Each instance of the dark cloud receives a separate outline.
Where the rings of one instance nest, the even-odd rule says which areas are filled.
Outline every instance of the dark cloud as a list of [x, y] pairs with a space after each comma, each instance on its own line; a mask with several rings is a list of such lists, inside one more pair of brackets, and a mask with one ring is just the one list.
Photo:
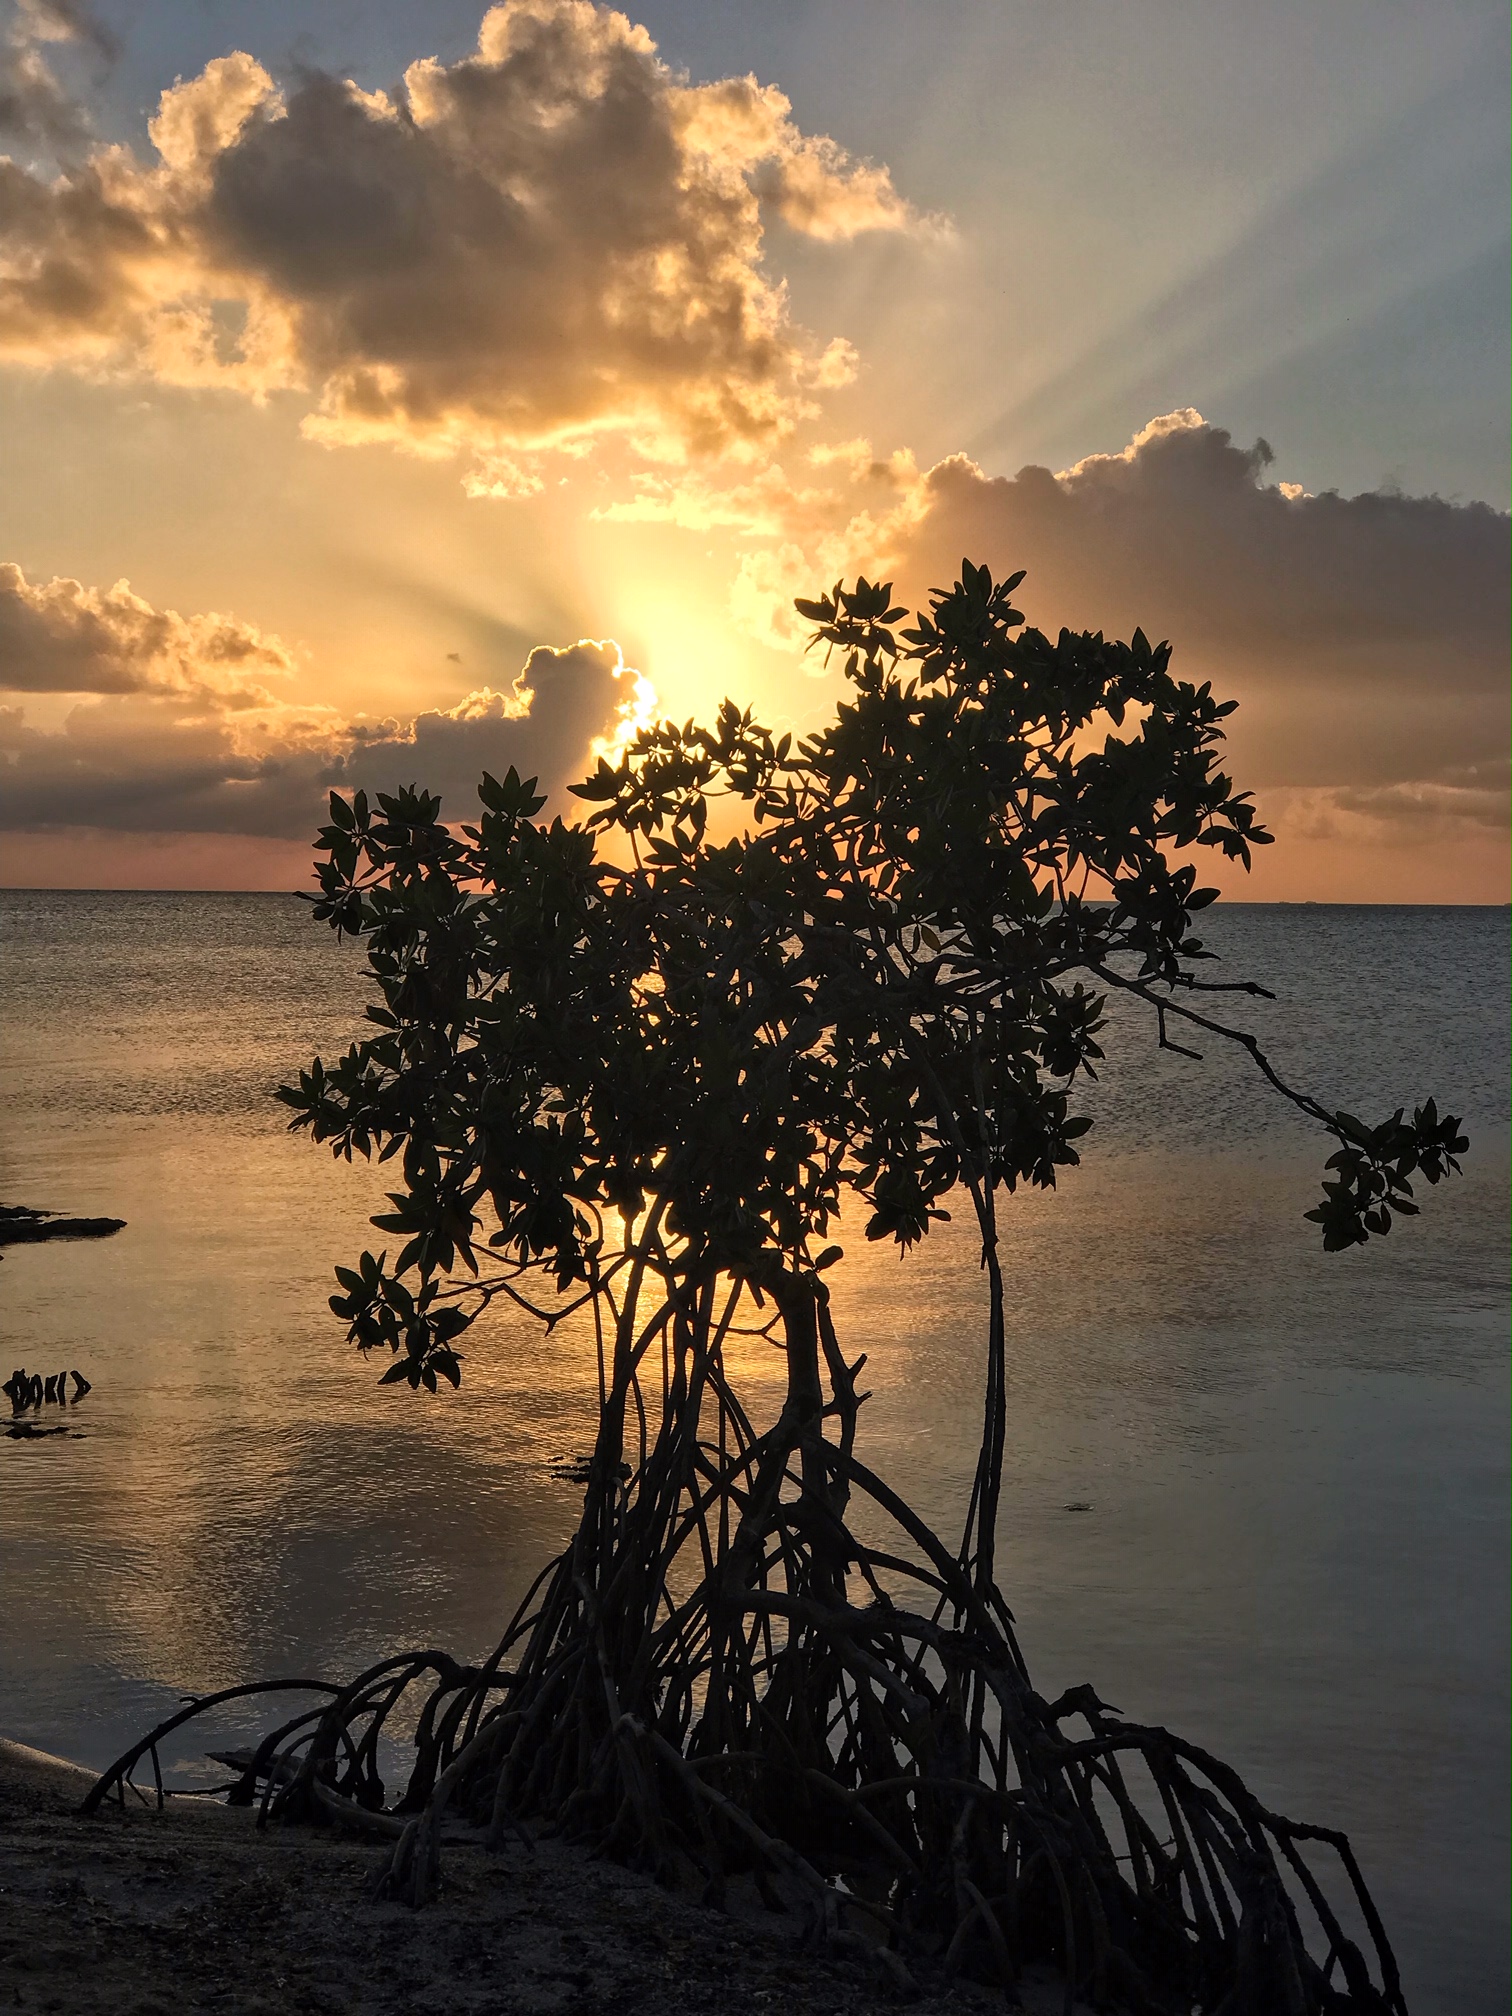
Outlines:
[[1265, 480], [1272, 453], [1263, 441], [1246, 450], [1190, 412], [1153, 422], [1123, 454], [1091, 456], [1058, 476], [1030, 465], [1012, 479], [989, 479], [962, 457], [929, 471], [924, 514], [911, 545], [913, 566], [949, 551], [962, 531], [1023, 553], [1037, 599], [1095, 598], [1094, 620], [1108, 614], [1180, 637], [1185, 647], [1242, 654], [1269, 662], [1281, 677], [1324, 652], [1364, 683], [1422, 683], [1421, 652], [1429, 649], [1461, 687], [1494, 686], [1506, 659], [1508, 518], [1489, 506], [1386, 493], [1309, 495]]
[[540, 481], [518, 456], [604, 431], [632, 434], [651, 455], [748, 447], [782, 434], [805, 409], [805, 386], [843, 379], [844, 347], [819, 355], [789, 320], [784, 292], [761, 271], [763, 198], [794, 227], [828, 239], [911, 222], [886, 173], [794, 128], [785, 97], [748, 79], [692, 87], [666, 67], [643, 29], [585, 0], [507, 0], [484, 17], [477, 55], [452, 65], [418, 61], [392, 96], [307, 72], [285, 96], [251, 56], [235, 52], [165, 93], [151, 128], [158, 166], [112, 148], [51, 180], [10, 165], [0, 177], [0, 354], [263, 392], [298, 385], [318, 396], [310, 430], [331, 443], [384, 439], [431, 452], [463, 447], [484, 457], [476, 487], [519, 495]]
[[1233, 768], [1246, 784], [1335, 789], [1340, 807], [1390, 815], [1484, 818], [1489, 801], [1504, 806], [1508, 713], [1509, 517], [1487, 506], [1388, 493], [1311, 495], [1266, 480], [1271, 454], [1263, 441], [1246, 450], [1189, 411], [1152, 423], [1122, 454], [1091, 457], [1059, 475], [1031, 465], [1011, 478], [989, 478], [963, 457], [933, 467], [872, 542], [911, 598], [956, 578], [963, 554], [1002, 573], [1028, 569], [1018, 601], [1036, 623], [1171, 639], [1180, 676], [1207, 679], [1242, 704], [1232, 723]]
[[1493, 766], [1488, 765], [1483, 776], [1473, 768], [1451, 775], [1440, 782], [1423, 785], [1396, 785], [1367, 789], [1340, 788], [1332, 798], [1339, 811], [1364, 815], [1396, 826], [1441, 831], [1448, 821], [1465, 820], [1504, 836], [1507, 824], [1507, 797], [1504, 779], [1498, 780]]
[[257, 835], [287, 834], [310, 828], [320, 801], [320, 777], [330, 761], [318, 748], [300, 747], [265, 726], [242, 736], [223, 718], [206, 717], [183, 702], [133, 696], [81, 704], [72, 711], [60, 732], [44, 732], [27, 723], [19, 710], [8, 710], [0, 728], [0, 824], [19, 830], [83, 826], [130, 831], [231, 831]]
[[476, 786], [484, 769], [500, 775], [512, 765], [554, 793], [586, 769], [593, 739], [610, 734], [634, 697], [615, 645], [585, 640], [560, 650], [537, 647], [507, 695], [483, 689], [450, 710], [423, 712], [409, 723], [339, 725], [287, 709], [238, 719], [207, 712], [188, 698], [136, 693], [80, 704], [56, 733], [29, 726], [19, 708], [0, 709], [0, 824], [14, 831], [74, 827], [169, 833], [217, 832], [300, 839], [313, 834], [329, 790], [390, 790], [412, 783], [442, 794], [445, 815], [460, 820], [477, 812]]
[[461, 818], [477, 811], [476, 788], [483, 770], [501, 777], [511, 765], [555, 791], [585, 770], [591, 740], [612, 733], [617, 714], [633, 700], [618, 649], [613, 643], [584, 640], [566, 648], [536, 646], [507, 696], [484, 688], [451, 710], [420, 713], [404, 733], [358, 734], [331, 780], [340, 788], [394, 789], [413, 782], [441, 795], [449, 816]]

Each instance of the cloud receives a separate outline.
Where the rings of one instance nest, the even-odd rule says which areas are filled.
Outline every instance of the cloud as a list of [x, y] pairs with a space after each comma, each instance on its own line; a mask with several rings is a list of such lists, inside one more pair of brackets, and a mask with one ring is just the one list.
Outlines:
[[424, 454], [478, 453], [480, 494], [523, 495], [538, 487], [532, 455], [610, 434], [628, 436], [645, 456], [753, 452], [786, 434], [811, 409], [809, 391], [845, 382], [855, 355], [840, 338], [822, 350], [790, 320], [785, 291], [762, 271], [763, 210], [821, 241], [922, 227], [879, 166], [854, 161], [830, 139], [800, 133], [782, 94], [749, 78], [692, 86], [662, 63], [649, 36], [622, 14], [578, 0], [507, 0], [484, 16], [477, 54], [452, 64], [416, 61], [392, 93], [364, 91], [331, 75], [305, 71], [286, 94], [249, 54], [231, 53], [164, 93], [149, 129], [157, 160], [146, 164], [124, 147], [101, 148], [51, 178], [0, 160], [0, 358], [238, 389], [254, 397], [295, 387], [315, 398], [305, 429], [327, 444], [387, 441]]
[[585, 639], [566, 647], [536, 646], [507, 693], [481, 688], [449, 710], [421, 712], [404, 730], [386, 722], [377, 731], [357, 725], [347, 731], [351, 743], [332, 776], [336, 787], [392, 790], [413, 782], [441, 795], [452, 817], [470, 816], [476, 809], [476, 786], [484, 770], [500, 776], [512, 765], [523, 775], [536, 775], [548, 790], [555, 790], [584, 772], [593, 743], [613, 739], [622, 718], [628, 718], [641, 698], [614, 642]]
[[1506, 778], [1497, 779], [1494, 765], [1487, 764], [1483, 774], [1473, 767], [1441, 781], [1325, 791], [1282, 791], [1288, 826], [1295, 832], [1326, 839], [1337, 835], [1339, 813], [1375, 823], [1385, 836], [1427, 841], [1449, 837], [1462, 822], [1505, 838], [1507, 822]]
[[114, 36], [77, 0], [18, 0], [10, 30], [0, 48], [0, 135], [64, 153], [84, 143], [90, 129], [86, 115], [61, 84], [43, 52], [47, 45], [70, 44], [89, 51], [108, 64], [119, 54]]
[[[537, 647], [507, 691], [480, 688], [449, 709], [425, 710], [409, 721], [339, 722], [328, 710], [269, 703], [233, 709], [195, 683], [105, 683], [120, 659], [108, 659], [92, 690], [100, 696], [74, 705], [57, 731], [35, 727], [20, 707], [0, 706], [0, 824], [12, 831], [72, 828], [159, 833], [228, 833], [303, 840], [313, 834], [329, 790], [391, 790], [414, 783], [441, 794], [447, 815], [459, 820], [476, 811], [476, 786], [484, 769], [501, 775], [512, 765], [553, 793], [586, 770], [594, 745], [614, 742], [655, 697], [624, 665], [614, 642], [583, 639], [565, 648]], [[72, 583], [53, 584], [76, 592], [55, 599], [68, 609], [114, 610], [122, 590], [103, 596]], [[194, 635], [259, 635], [224, 618], [180, 618], [165, 619]], [[63, 660], [71, 677], [100, 663], [88, 619], [80, 652]], [[128, 596], [132, 611], [148, 608]]]
[[1265, 480], [1272, 453], [1262, 440], [1247, 450], [1189, 410], [1151, 422], [1121, 454], [1089, 457], [1058, 475], [1031, 466], [1010, 479], [991, 479], [962, 457], [931, 469], [901, 526], [894, 559], [910, 589], [954, 575], [963, 553], [1003, 569], [1028, 567], [1023, 605], [1034, 620], [1127, 634], [1136, 626], [1173, 641], [1184, 676], [1209, 678], [1242, 702], [1233, 735], [1247, 782], [1296, 786], [1375, 787], [1432, 782], [1460, 768], [1490, 766], [1507, 747], [1508, 518], [1488, 506], [1382, 492], [1310, 495]]
[[133, 592], [125, 579], [103, 591], [64, 577], [32, 585], [14, 563], [0, 563], [0, 689], [13, 692], [174, 695], [213, 710], [259, 708], [276, 704], [262, 677], [286, 677], [295, 671], [294, 656], [281, 640], [241, 621], [211, 613], [184, 617], [172, 610], [159, 610]]
[[115, 62], [120, 52], [120, 44], [113, 31], [81, 0], [18, 0], [16, 24], [12, 40], [29, 40], [46, 43], [74, 44], [89, 50], [107, 63]]
[[920, 473], [906, 455], [881, 462], [862, 441], [810, 452], [816, 480], [806, 486], [647, 479], [616, 514], [688, 524], [740, 524], [753, 542], [741, 556], [730, 602], [738, 623], [766, 643], [791, 649], [806, 633], [791, 613], [791, 597], [858, 571], [895, 580], [900, 599], [920, 607], [929, 590], [955, 580], [963, 557], [1029, 576], [1015, 598], [1037, 624], [1171, 639], [1180, 676], [1207, 680], [1242, 704], [1230, 727], [1234, 773], [1317, 832], [1319, 818], [1370, 820], [1372, 831], [1400, 842], [1506, 818], [1509, 572], [1507, 515], [1486, 506], [1382, 491], [1347, 497], [1269, 480], [1272, 452], [1264, 440], [1245, 450], [1190, 408], [1155, 419], [1120, 452], [1091, 455], [1059, 473], [1031, 465], [1009, 478], [990, 477], [963, 455]]
[[940, 219], [920, 220], [894, 189], [887, 168], [855, 162], [831, 138], [803, 136], [791, 121], [791, 103], [782, 92], [749, 76], [679, 91], [676, 101], [683, 140], [689, 151], [729, 177], [750, 177], [757, 194], [793, 229], [826, 242], [849, 239], [867, 231], [944, 230]]
[[320, 779], [335, 753], [265, 721], [243, 724], [205, 713], [184, 700], [135, 694], [97, 700], [75, 706], [57, 733], [31, 727], [20, 709], [5, 709], [0, 724], [0, 823], [21, 830], [90, 826], [103, 830], [282, 834], [311, 829], [320, 804]]

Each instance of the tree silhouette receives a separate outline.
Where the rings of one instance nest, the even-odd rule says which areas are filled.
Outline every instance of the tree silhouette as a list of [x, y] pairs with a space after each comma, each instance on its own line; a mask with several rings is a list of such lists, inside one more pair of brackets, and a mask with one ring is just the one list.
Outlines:
[[[1217, 893], [1197, 883], [1203, 847], [1244, 863], [1269, 836], [1217, 765], [1229, 703], [1170, 676], [1168, 646], [1025, 629], [1007, 582], [970, 565], [908, 630], [887, 586], [865, 582], [799, 606], [851, 689], [829, 727], [795, 748], [726, 701], [712, 726], [660, 724], [574, 788], [587, 816], [543, 825], [533, 780], [484, 778], [479, 822], [454, 831], [425, 792], [331, 801], [316, 914], [365, 942], [380, 997], [369, 1038], [283, 1092], [298, 1126], [343, 1155], [395, 1157], [403, 1179], [375, 1223], [394, 1244], [343, 1269], [332, 1305], [361, 1349], [389, 1353], [385, 1382], [460, 1381], [459, 1339], [494, 1301], [595, 1325], [602, 1402], [579, 1527], [479, 1669], [427, 1652], [390, 1659], [269, 1734], [233, 1796], [309, 1818], [337, 1812], [396, 1835], [385, 1883], [418, 1903], [437, 1879], [441, 1815], [459, 1809], [498, 1839], [533, 1818], [718, 1896], [740, 1871], [834, 1938], [868, 1924], [900, 1968], [914, 1954], [1006, 1982], [1046, 1959], [1095, 2002], [1153, 2011], [1403, 2009], [1390, 1949], [1344, 1838], [1267, 1813], [1226, 1766], [1166, 1731], [1124, 1723], [1084, 1686], [1049, 1704], [1032, 1689], [993, 1559], [1005, 1434], [1005, 1334], [996, 1213], [1019, 1184], [1052, 1185], [1092, 1123], [1073, 1111], [1079, 1079], [1095, 1072], [1107, 992], [1146, 1004], [1156, 1040], [1228, 1039], [1336, 1142], [1315, 1219], [1330, 1250], [1385, 1232], [1466, 1145], [1431, 1103], [1372, 1128], [1283, 1083], [1251, 1036], [1211, 1012], [1213, 995], [1263, 989], [1214, 979], [1192, 921]], [[981, 1451], [959, 1541], [937, 1535], [857, 1454], [863, 1359], [848, 1360], [825, 1285], [846, 1198], [865, 1205], [867, 1238], [912, 1246], [959, 1196], [975, 1211], [988, 1305]], [[757, 1331], [782, 1347], [787, 1389], [775, 1420], [760, 1420], [727, 1366], [728, 1340]], [[378, 1732], [408, 1688], [427, 1688], [410, 1785], [390, 1811], [377, 1770]], [[1367, 1962], [1303, 1850], [1339, 1857], [1374, 1951]], [[123, 1785], [157, 1730], [95, 1788]]]

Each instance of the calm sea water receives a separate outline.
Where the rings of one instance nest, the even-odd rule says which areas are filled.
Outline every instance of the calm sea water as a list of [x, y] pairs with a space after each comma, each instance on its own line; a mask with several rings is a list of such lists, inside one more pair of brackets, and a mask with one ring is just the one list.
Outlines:
[[[1276, 1061], [1322, 1095], [1371, 1116], [1431, 1091], [1472, 1125], [1469, 1171], [1376, 1249], [1325, 1259], [1299, 1215], [1313, 1199], [1320, 1146], [1233, 1056], [1191, 1063], [1155, 1053], [1147, 1028], [1118, 1018], [1084, 1167], [1005, 1210], [1013, 1371], [1000, 1563], [1033, 1673], [1047, 1693], [1087, 1678], [1131, 1716], [1168, 1723], [1228, 1756], [1274, 1806], [1350, 1830], [1397, 1941], [1415, 2010], [1463, 2016], [1507, 2009], [1507, 912], [1238, 906], [1213, 912], [1207, 934], [1232, 974], [1260, 978], [1281, 998], [1250, 1013]], [[111, 1242], [9, 1250], [0, 1268], [0, 1358], [33, 1367], [78, 1366], [95, 1382], [65, 1438], [0, 1442], [0, 1731], [102, 1765], [182, 1694], [279, 1671], [343, 1675], [402, 1643], [480, 1652], [529, 1576], [571, 1529], [576, 1498], [550, 1467], [590, 1441], [593, 1381], [584, 1343], [504, 1318], [472, 1336], [460, 1395], [380, 1390], [325, 1309], [331, 1263], [361, 1251], [382, 1182], [286, 1134], [268, 1090], [312, 1054], [345, 1046], [365, 999], [361, 964], [292, 899], [252, 895], [0, 895], [0, 1199], [128, 1219]], [[869, 1457], [948, 1532], [958, 1527], [975, 1446], [980, 1370], [979, 1280], [965, 1225], [946, 1228], [905, 1264], [858, 1241], [835, 1280], [843, 1334], [870, 1354]], [[776, 1355], [753, 1347], [741, 1375], [776, 1395]]]

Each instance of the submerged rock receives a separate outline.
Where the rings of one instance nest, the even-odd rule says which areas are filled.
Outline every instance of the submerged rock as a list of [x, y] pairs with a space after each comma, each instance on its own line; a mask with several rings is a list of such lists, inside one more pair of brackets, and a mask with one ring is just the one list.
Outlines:
[[51, 1211], [16, 1205], [0, 1205], [0, 1246], [56, 1240], [109, 1237], [123, 1228], [127, 1221], [106, 1217], [65, 1217]]

